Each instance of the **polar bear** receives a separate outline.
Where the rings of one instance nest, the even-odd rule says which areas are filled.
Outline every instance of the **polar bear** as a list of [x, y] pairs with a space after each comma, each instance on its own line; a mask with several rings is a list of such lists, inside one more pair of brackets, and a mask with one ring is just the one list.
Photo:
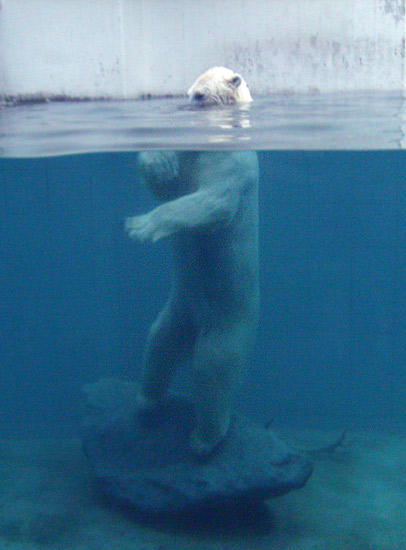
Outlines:
[[212, 105], [218, 105], [242, 103], [249, 103], [253, 101], [248, 87], [242, 76], [224, 67], [214, 67], [202, 74], [188, 90], [188, 95], [191, 102], [195, 105], [205, 106]]
[[[209, 455], [226, 436], [229, 428], [233, 393], [249, 354], [256, 330], [259, 302], [258, 263], [258, 165], [256, 153], [250, 151], [186, 152], [168, 151], [150, 151], [138, 153], [139, 169], [150, 191], [161, 204], [145, 215], [126, 218], [126, 230], [131, 238], [154, 241], [167, 237], [173, 238], [174, 260], [174, 277], [168, 301], [151, 328], [148, 336], [144, 358], [144, 373], [138, 400], [140, 405], [147, 406], [163, 401], [167, 395], [175, 370], [187, 361], [192, 367], [193, 390], [192, 395], [195, 411], [196, 425], [190, 437], [190, 446], [197, 455]], [[210, 103], [208, 93], [218, 102], [230, 90], [224, 91], [224, 78], [228, 78], [231, 71], [221, 72], [213, 69], [204, 75], [205, 89], [205, 102]], [[200, 84], [195, 84], [191, 89], [199, 90]], [[235, 98], [239, 97], [236, 83]]]

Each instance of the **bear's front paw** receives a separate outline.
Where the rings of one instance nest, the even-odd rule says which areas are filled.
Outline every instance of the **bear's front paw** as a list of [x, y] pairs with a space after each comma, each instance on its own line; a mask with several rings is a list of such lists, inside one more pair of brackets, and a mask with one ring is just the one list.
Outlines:
[[151, 214], [141, 215], [127, 218], [125, 222], [125, 229], [130, 237], [142, 241], [150, 240], [154, 242], [170, 234], [164, 227], [157, 224]]
[[147, 240], [151, 240], [154, 230], [154, 225], [149, 214], [145, 214], [147, 215], [143, 215], [126, 218], [125, 223], [125, 229], [130, 237], [142, 241]]

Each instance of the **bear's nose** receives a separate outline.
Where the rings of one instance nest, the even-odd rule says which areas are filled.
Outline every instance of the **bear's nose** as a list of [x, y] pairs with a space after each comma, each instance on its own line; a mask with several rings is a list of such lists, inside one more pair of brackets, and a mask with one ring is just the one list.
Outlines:
[[205, 96], [205, 94], [201, 92], [196, 92], [193, 97], [194, 100], [198, 102], [200, 102], [204, 100]]

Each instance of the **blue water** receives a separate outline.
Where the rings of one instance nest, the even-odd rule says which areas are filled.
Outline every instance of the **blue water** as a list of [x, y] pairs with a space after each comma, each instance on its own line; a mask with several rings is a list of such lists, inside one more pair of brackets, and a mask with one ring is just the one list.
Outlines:
[[[238, 394], [236, 407], [263, 422], [273, 421], [274, 427], [405, 431], [406, 405], [404, 390], [406, 386], [406, 153], [400, 150], [342, 151], [269, 150], [260, 152], [260, 236], [262, 309], [260, 327], [253, 356]], [[104, 152], [87, 154], [0, 159], [0, 297], [1, 319], [0, 367], [0, 436], [77, 435], [83, 411], [82, 384], [110, 375], [136, 379], [147, 330], [166, 299], [170, 280], [170, 257], [168, 244], [134, 243], [123, 232], [124, 217], [150, 209], [154, 205], [139, 180], [135, 165], [136, 152]], [[188, 383], [181, 374], [178, 384]]]
[[[144, 102], [49, 103], [0, 108], [0, 547], [72, 549], [192, 548], [311, 548], [404, 548], [404, 469], [406, 414], [406, 194], [405, 109], [402, 94], [360, 94], [256, 98], [250, 109], [188, 110], [181, 99]], [[106, 376], [137, 380], [148, 329], [167, 298], [171, 276], [170, 243], [140, 243], [129, 239], [123, 231], [124, 217], [147, 211], [155, 205], [137, 174], [137, 149], [258, 149], [260, 172], [260, 216], [261, 318], [253, 353], [236, 397], [235, 408], [273, 428], [298, 450], [324, 446], [345, 429], [350, 430], [344, 445], [330, 455], [312, 457], [316, 470], [305, 488], [270, 502], [263, 508], [236, 510], [236, 517], [215, 513], [208, 523], [198, 526], [193, 520], [169, 526], [141, 525], [100, 498], [80, 448], [81, 423], [84, 413], [83, 385]], [[174, 385], [185, 392], [190, 387], [189, 373], [181, 370]]]

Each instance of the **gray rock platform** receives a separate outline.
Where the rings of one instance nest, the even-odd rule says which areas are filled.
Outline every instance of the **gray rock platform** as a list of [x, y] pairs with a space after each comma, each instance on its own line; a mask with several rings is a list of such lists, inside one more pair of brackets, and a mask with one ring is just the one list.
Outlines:
[[137, 409], [135, 397], [136, 389], [135, 384], [110, 378], [84, 387], [88, 400], [88, 412], [85, 421], [86, 432], [83, 439], [83, 450], [104, 493], [131, 507], [140, 513], [158, 515], [184, 512], [189, 510], [250, 501], [255, 502], [278, 496], [303, 486], [311, 475], [312, 467], [310, 462], [293, 452], [270, 431], [249, 421], [242, 416], [234, 415], [228, 437], [213, 454], [204, 459], [194, 456], [187, 445], [194, 422], [193, 408], [187, 399], [175, 395], [164, 404], [145, 411]]

